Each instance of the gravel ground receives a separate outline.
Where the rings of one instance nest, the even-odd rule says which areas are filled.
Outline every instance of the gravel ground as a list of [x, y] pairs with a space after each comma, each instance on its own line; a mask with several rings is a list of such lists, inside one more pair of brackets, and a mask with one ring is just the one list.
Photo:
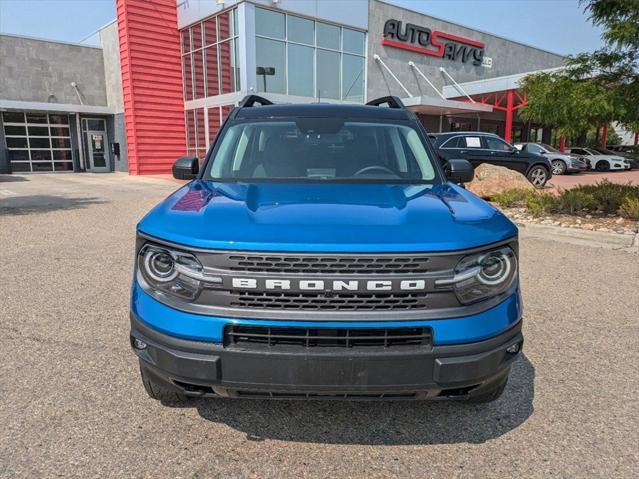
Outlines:
[[136, 361], [128, 346], [128, 301], [135, 223], [151, 206], [177, 186], [164, 180], [111, 175], [76, 175], [0, 177], [0, 347], [0, 477], [249, 477], [639, 477], [638, 359], [639, 257], [628, 253], [523, 237], [521, 243], [521, 272], [525, 305], [525, 354], [516, 364], [503, 398], [485, 407], [454, 403], [378, 403], [231, 401], [225, 400], [193, 401], [181, 407], [165, 407], [147, 398], [139, 379]]

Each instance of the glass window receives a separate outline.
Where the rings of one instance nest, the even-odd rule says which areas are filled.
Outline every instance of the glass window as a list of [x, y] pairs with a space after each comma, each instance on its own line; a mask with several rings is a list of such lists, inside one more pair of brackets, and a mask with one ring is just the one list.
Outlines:
[[61, 136], [66, 137], [70, 136], [69, 129], [68, 127], [52, 125], [50, 127], [51, 135], [54, 136]]
[[474, 136], [467, 136], [469, 137], [464, 137], [465, 141], [465, 147], [468, 148], [477, 148], [481, 149], [482, 147], [481, 141], [480, 137]]
[[218, 41], [225, 40], [235, 35], [234, 31], [234, 27], [231, 16], [231, 12], [226, 12], [218, 15]]
[[73, 163], [71, 162], [55, 162], [54, 165], [55, 171], [72, 171], [73, 169]]
[[220, 108], [218, 107], [208, 108], [208, 123], [209, 137], [211, 144], [214, 140], [219, 130], [221, 125], [220, 118]]
[[202, 47], [202, 32], [201, 23], [198, 23], [192, 26], [192, 50], [196, 50]]
[[539, 146], [535, 144], [527, 144], [526, 150], [533, 153], [541, 154], [545, 153], [545, 150], [544, 150]]
[[48, 149], [51, 147], [50, 144], [50, 139], [48, 138], [36, 138], [30, 137], [29, 140], [30, 148], [44, 148]]
[[47, 126], [41, 127], [29, 126], [28, 128], [28, 132], [30, 136], [48, 136], [49, 134], [49, 129]]
[[486, 141], [487, 149], [491, 150], [506, 151], [511, 151], [511, 146], [503, 140], [499, 138], [490, 136], [483, 137]]
[[343, 37], [343, 41], [342, 49], [344, 52], [353, 53], [359, 55], [364, 55], [365, 35], [363, 32], [351, 30], [343, 27], [342, 31]]
[[5, 135], [26, 135], [26, 130], [25, 126], [21, 126], [5, 125]]
[[218, 53], [217, 46], [214, 46], [205, 48], [206, 76], [206, 96], [214, 96], [219, 94], [218, 60]]
[[277, 121], [244, 122], [233, 125], [225, 133], [220, 144], [216, 147], [214, 159], [207, 175], [211, 179], [241, 181], [268, 180], [286, 178], [300, 180], [327, 182], [336, 181], [398, 183], [420, 183], [434, 180], [436, 175], [433, 163], [418, 132], [414, 128], [400, 124], [345, 121], [338, 118], [305, 118]]
[[181, 31], [181, 37], [182, 53], [187, 53], [191, 51], [190, 40], [190, 29], [187, 28]]
[[12, 163], [17, 161], [18, 162], [24, 162], [24, 161], [28, 162], [30, 158], [29, 151], [27, 150], [9, 150], [9, 158]]
[[196, 149], [196, 143], [195, 116], [195, 112], [192, 110], [187, 110], [185, 113], [186, 121], [187, 143], [187, 149]]
[[31, 158], [33, 162], [38, 161], [51, 161], [51, 152], [49, 149], [37, 150], [31, 149]]
[[239, 81], [237, 64], [236, 45], [235, 40], [229, 40], [219, 44], [219, 50], [221, 70], [221, 93], [229, 93], [237, 90], [237, 82]]
[[188, 54], [182, 57], [183, 66], [184, 84], [184, 97], [186, 101], [193, 99], [193, 86], [191, 62], [191, 54]]
[[313, 45], [314, 43], [314, 21], [290, 15], [287, 18], [287, 40], [289, 41], [303, 43]]
[[68, 116], [66, 115], [49, 115], [49, 123], [51, 124], [68, 125], [69, 123]]
[[86, 129], [89, 130], [94, 130], [101, 131], [105, 129], [105, 127], [104, 120], [98, 119], [87, 119], [83, 121], [85, 121]]
[[30, 163], [28, 162], [14, 162], [12, 159], [11, 167], [13, 172], [17, 173], [26, 172], [30, 172], [31, 170]]
[[317, 46], [336, 50], [340, 50], [340, 27], [319, 22], [316, 23], [317, 35]]
[[208, 19], [203, 22], [204, 29], [204, 33], [205, 45], [209, 45], [213, 44], [217, 42], [216, 21], [216, 16]]
[[[443, 144], [441, 148], [459, 148], [465, 145], [465, 142], [463, 137], [455, 137], [448, 140]], [[462, 143], [460, 146], [460, 142]]]
[[340, 54], [336, 52], [321, 50], [317, 50], [317, 88], [321, 98], [325, 98], [340, 99]]
[[48, 123], [47, 115], [45, 114], [39, 114], [27, 113], [26, 115], [27, 123], [44, 123], [44, 124]]
[[25, 137], [20, 137], [16, 138], [10, 137], [6, 137], [6, 142], [7, 148], [28, 148], [27, 138]]
[[70, 142], [70, 138], [51, 138], [51, 147], [54, 148], [58, 149], [63, 148], [71, 148]]
[[35, 172], [44, 172], [53, 171], [53, 167], [52, 163], [50, 161], [46, 162], [32, 162], [32, 171]]
[[261, 8], [255, 8], [255, 18], [256, 34], [269, 37], [281, 39], [285, 39], [285, 14]]
[[274, 69], [273, 75], [265, 74], [257, 74], [257, 81], [258, 91], [286, 94], [286, 85], [285, 68], [286, 64], [285, 53], [285, 42], [270, 40], [258, 37], [256, 40], [256, 65], [258, 69]]
[[344, 54], [342, 58], [343, 63], [342, 84], [342, 95], [343, 99], [358, 101], [363, 101], [364, 97], [364, 58], [356, 56]]
[[204, 85], [204, 65], [203, 50], [200, 50], [193, 52], [193, 61], [194, 83], [194, 98], [202, 98], [205, 96]]
[[72, 157], [71, 150], [53, 150], [53, 157], [54, 161], [65, 161], [63, 160], [71, 161]]
[[23, 123], [25, 122], [25, 118], [24, 113], [20, 112], [3, 112], [3, 119], [5, 123]]
[[203, 149], [207, 148], [206, 141], [206, 135], [205, 131], [206, 129], [204, 119], [204, 109], [196, 109], [196, 117], [197, 139], [197, 149]]
[[293, 44], [288, 44], [288, 92], [290, 95], [309, 96], [314, 96], [314, 48]]

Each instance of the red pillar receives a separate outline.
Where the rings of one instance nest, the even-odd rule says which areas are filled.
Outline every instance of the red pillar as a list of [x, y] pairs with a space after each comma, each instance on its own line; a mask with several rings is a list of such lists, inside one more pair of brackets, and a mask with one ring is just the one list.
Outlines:
[[177, 26], [177, 12], [175, 0], [116, 0], [116, 7], [119, 37], [129, 173], [133, 175], [144, 174], [170, 173], [172, 164], [177, 157], [184, 155], [186, 148], [180, 38]]
[[599, 126], [596, 130], [596, 134], [595, 143], [598, 144], [599, 144], [600, 136], [600, 128]]
[[638, 145], [639, 143], [639, 132], [635, 132], [634, 137], [634, 145]]
[[508, 90], [507, 93], [506, 119], [505, 124], [505, 133], [504, 137], [507, 142], [511, 142], [512, 134], [513, 111], [514, 91], [512, 90]]
[[560, 143], [559, 148], [561, 152], [564, 152], [565, 150], [565, 137], [566, 136], [562, 135], [560, 137]]
[[602, 138], [601, 144], [603, 148], [606, 148], [607, 144], [607, 137], [608, 125], [607, 123], [603, 125], [603, 129]]

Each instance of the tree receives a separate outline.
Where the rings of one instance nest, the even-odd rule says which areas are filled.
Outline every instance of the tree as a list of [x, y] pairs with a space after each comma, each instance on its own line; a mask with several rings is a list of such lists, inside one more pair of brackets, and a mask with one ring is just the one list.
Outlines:
[[566, 68], [556, 72], [531, 75], [522, 80], [521, 88], [526, 95], [529, 104], [521, 109], [521, 116], [526, 120], [544, 123], [555, 127], [563, 134], [571, 136], [583, 134], [591, 127], [616, 120], [630, 130], [639, 131], [639, 0], [578, 0], [594, 25], [603, 27], [604, 47], [591, 53], [582, 53], [567, 58]]

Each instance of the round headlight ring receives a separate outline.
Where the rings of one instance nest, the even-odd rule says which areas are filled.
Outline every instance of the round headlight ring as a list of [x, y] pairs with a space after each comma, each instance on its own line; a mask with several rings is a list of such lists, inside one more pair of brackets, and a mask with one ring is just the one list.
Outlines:
[[513, 266], [512, 262], [513, 258], [501, 251], [482, 256], [479, 261], [481, 269], [477, 277], [480, 282], [488, 286], [495, 286], [500, 284], [510, 277]]
[[178, 274], [173, 256], [168, 251], [149, 248], [144, 256], [144, 263], [145, 271], [154, 281], [161, 282], [168, 282], [173, 280]]

